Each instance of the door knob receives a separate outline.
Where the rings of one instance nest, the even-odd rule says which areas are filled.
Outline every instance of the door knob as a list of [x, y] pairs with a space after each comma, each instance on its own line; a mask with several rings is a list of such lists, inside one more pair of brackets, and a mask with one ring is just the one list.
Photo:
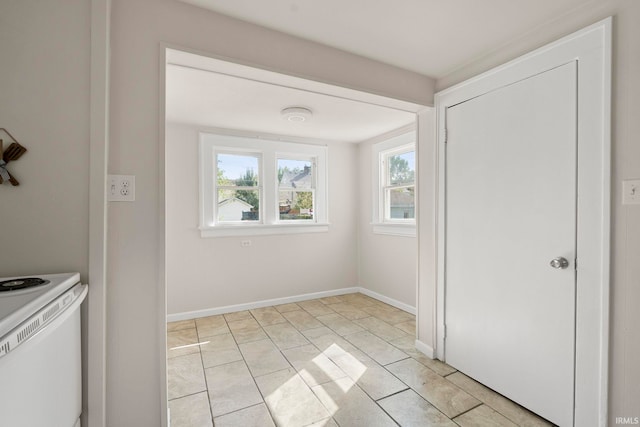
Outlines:
[[566, 269], [569, 265], [569, 263], [567, 259], [563, 257], [558, 257], [550, 261], [550, 266], [556, 269]]

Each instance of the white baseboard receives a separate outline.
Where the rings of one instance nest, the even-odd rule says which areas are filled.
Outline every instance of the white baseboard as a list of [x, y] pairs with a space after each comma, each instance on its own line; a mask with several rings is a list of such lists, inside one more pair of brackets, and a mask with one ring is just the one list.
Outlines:
[[414, 315], [416, 314], [416, 308], [407, 304], [401, 302], [397, 300], [390, 298], [378, 293], [362, 287], [358, 287], [358, 292], [362, 293], [375, 299], [393, 306]]
[[361, 292], [361, 288], [357, 287], [343, 288], [334, 290], [318, 292], [287, 297], [271, 299], [254, 302], [226, 306], [208, 309], [171, 314], [167, 314], [167, 322], [172, 322], [216, 315], [276, 305], [298, 302], [307, 300], [353, 293]]
[[416, 349], [431, 359], [435, 359], [435, 350], [430, 346], [426, 344], [419, 340], [415, 340], [415, 345]]
[[173, 314], [167, 314], [167, 322], [186, 320], [240, 311], [253, 309], [270, 306], [298, 302], [307, 300], [353, 293], [359, 292], [412, 314], [416, 315], [416, 308], [409, 305], [362, 287], [352, 287], [318, 292], [288, 297], [278, 298], [240, 304]]

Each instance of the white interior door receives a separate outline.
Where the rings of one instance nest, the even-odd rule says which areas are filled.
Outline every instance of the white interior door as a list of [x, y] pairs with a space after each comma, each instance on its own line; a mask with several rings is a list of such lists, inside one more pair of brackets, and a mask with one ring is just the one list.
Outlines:
[[[446, 146], [445, 359], [452, 366], [562, 427], [573, 425], [574, 397], [576, 276], [575, 265], [576, 252], [577, 118], [577, 66], [572, 62], [448, 108], [446, 114], [448, 140]], [[564, 269], [558, 264], [565, 258], [568, 264]], [[560, 258], [555, 269], [549, 262]]]

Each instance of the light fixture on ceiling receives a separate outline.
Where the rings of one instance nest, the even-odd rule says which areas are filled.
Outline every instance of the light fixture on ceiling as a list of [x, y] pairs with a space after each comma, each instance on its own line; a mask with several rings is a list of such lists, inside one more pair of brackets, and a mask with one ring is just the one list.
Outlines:
[[281, 112], [282, 116], [289, 122], [302, 122], [310, 120], [313, 114], [313, 112], [309, 108], [301, 107], [286, 107]]

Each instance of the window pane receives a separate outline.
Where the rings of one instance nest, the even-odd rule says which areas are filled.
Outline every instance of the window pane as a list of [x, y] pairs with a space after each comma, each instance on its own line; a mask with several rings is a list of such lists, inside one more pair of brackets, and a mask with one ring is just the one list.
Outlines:
[[313, 205], [313, 191], [281, 191], [279, 193], [279, 206], [280, 220], [309, 220], [313, 219], [314, 206]]
[[217, 182], [219, 186], [258, 186], [259, 166], [259, 159], [254, 156], [231, 154], [223, 154], [221, 153], [217, 155]]
[[405, 188], [388, 189], [387, 192], [388, 192], [387, 196], [389, 201], [389, 219], [415, 219], [415, 187], [409, 187]]
[[218, 190], [218, 197], [217, 216], [219, 222], [240, 221], [259, 221], [259, 190], [232, 190], [226, 189], [224, 190]]
[[313, 184], [312, 179], [312, 162], [309, 160], [300, 160], [278, 159], [278, 174], [279, 186], [282, 188], [288, 188], [311, 189]]
[[412, 151], [388, 157], [389, 179], [391, 185], [411, 183], [414, 182], [415, 172], [415, 151]]

